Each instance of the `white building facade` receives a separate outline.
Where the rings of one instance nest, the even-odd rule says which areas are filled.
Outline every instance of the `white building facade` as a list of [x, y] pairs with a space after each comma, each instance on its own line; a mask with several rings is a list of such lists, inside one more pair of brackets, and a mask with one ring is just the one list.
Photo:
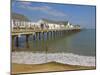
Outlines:
[[12, 29], [18, 29], [16, 28], [23, 29], [28, 28], [36, 30], [34, 29], [56, 29], [54, 30], [59, 29], [65, 29], [70, 28], [68, 29], [75, 27], [73, 25], [68, 22], [65, 26], [63, 23], [59, 23], [47, 22], [43, 20], [39, 20], [38, 22], [33, 22], [25, 21], [21, 21], [16, 19], [12, 19], [11, 21], [11, 25]]

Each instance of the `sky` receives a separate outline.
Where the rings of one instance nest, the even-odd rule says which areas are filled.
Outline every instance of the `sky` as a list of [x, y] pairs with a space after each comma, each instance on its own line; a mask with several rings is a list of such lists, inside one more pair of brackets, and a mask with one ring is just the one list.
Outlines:
[[17, 1], [13, 1], [12, 4], [12, 12], [21, 14], [25, 15], [28, 19], [35, 22], [43, 18], [50, 20], [59, 21], [68, 21], [72, 24], [75, 25], [77, 24], [81, 26], [81, 27], [88, 28], [93, 28], [91, 29], [95, 28], [96, 20], [95, 22], [96, 16], [96, 8], [95, 6], [85, 5], [81, 5], [65, 4], [50, 3], [36, 2], [29, 2]]

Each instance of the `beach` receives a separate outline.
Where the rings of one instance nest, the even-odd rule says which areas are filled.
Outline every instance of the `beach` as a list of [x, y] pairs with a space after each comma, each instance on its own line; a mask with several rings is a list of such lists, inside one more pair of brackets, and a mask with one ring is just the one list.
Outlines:
[[12, 52], [12, 74], [25, 73], [31, 73], [42, 72], [46, 72], [59, 71], [63, 71], [78, 70], [82, 70], [91, 69], [95, 69], [95, 58], [91, 57], [82, 56], [70, 54], [62, 53], [47, 53], [49, 54], [41, 53], [35, 53], [22, 51], [20, 52]]
[[61, 53], [36, 53], [25, 51], [22, 51], [18, 52], [12, 52], [12, 63], [25, 64], [41, 64], [51, 62], [53, 61], [58, 62], [64, 64], [78, 65], [85, 66], [95, 66], [95, 57], [89, 56], [84, 56], [78, 55], [71, 53], [63, 53], [65, 52]]
[[55, 62], [48, 62], [50, 63], [38, 64], [39, 65], [31, 64], [20, 64], [12, 63], [12, 74], [17, 74], [30, 73], [35, 73], [39, 72], [37, 73], [42, 72], [51, 72], [64, 71], [70, 71], [83, 70], [91, 70], [95, 69], [95, 67], [89, 66], [83, 66], [73, 65], [63, 64]]

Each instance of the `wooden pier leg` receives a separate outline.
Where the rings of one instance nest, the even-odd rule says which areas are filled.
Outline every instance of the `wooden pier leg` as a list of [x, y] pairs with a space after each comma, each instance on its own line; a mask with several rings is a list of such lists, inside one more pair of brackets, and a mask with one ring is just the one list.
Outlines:
[[62, 32], [62, 36], [64, 36], [64, 29]]
[[12, 48], [11, 46], [12, 50], [13, 50], [15, 46], [14, 40], [15, 38], [15, 36], [12, 36], [12, 40], [11, 38], [12, 42], [11, 40]]
[[55, 34], [56, 34], [56, 38], [57, 36], [57, 30]]
[[46, 40], [46, 34], [45, 36], [46, 32], [44, 32], [44, 40]]
[[33, 40], [37, 39], [36, 38], [36, 34], [33, 35]]
[[54, 40], [56, 37], [56, 31], [53, 31], [54, 35], [53, 33]]
[[45, 36], [46, 32], [43, 32], [42, 36], [43, 40], [46, 40], [46, 34]]
[[59, 37], [61, 37], [61, 31], [59, 31]]
[[47, 39], [49, 39], [49, 32], [47, 32]]
[[45, 32], [42, 32], [42, 40], [45, 40]]
[[50, 31], [50, 40], [52, 37], [52, 31]]
[[62, 31], [62, 36], [64, 36], [64, 31]]
[[52, 33], [52, 39], [55, 38], [53, 37], [54, 33], [55, 32], [51, 31]]
[[55, 40], [55, 31], [53, 31], [53, 37]]
[[59, 34], [59, 38], [60, 36], [60, 31], [58, 32]]
[[57, 37], [59, 37], [59, 31], [57, 31]]
[[56, 31], [54, 31], [54, 36], [56, 39]]
[[62, 30], [60, 33], [60, 34], [62, 38]]
[[50, 38], [53, 39], [53, 35], [54, 35], [53, 31], [50, 31]]
[[20, 37], [16, 36], [15, 44], [18, 49], [19, 46], [19, 38]]
[[34, 31], [33, 35], [33, 39], [34, 41], [36, 37], [36, 33]]
[[60, 34], [62, 38], [62, 30], [60, 33]]
[[60, 38], [60, 31], [58, 31], [58, 35]]
[[57, 33], [57, 34], [59, 38], [59, 30]]
[[64, 36], [66, 32], [65, 31], [64, 29]]
[[29, 35], [26, 35], [26, 42], [25, 40], [26, 44], [26, 48], [29, 48], [29, 42], [28, 44], [29, 40]]
[[41, 40], [41, 32], [39, 32], [38, 35], [39, 40]]
[[57, 30], [55, 34], [56, 34], [56, 38], [57, 36]]
[[38, 40], [38, 32], [36, 32], [35, 39]]

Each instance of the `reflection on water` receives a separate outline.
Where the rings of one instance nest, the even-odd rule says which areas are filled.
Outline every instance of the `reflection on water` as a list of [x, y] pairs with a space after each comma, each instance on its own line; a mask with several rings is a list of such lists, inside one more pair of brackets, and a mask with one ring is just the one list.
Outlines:
[[[45, 33], [42, 35], [41, 33], [39, 38], [38, 36], [40, 35], [37, 35], [37, 39], [33, 39], [35, 38], [31, 35], [32, 36], [29, 36], [28, 40], [29, 40], [26, 44], [25, 41], [25, 37], [24, 35], [19, 38], [19, 48], [23, 48], [25, 49], [21, 49], [23, 50], [26, 51], [24, 50], [35, 52], [41, 52], [54, 53], [58, 53], [62, 52], [73, 53], [81, 55], [95, 56], [95, 30], [83, 30], [80, 32], [68, 33], [65, 35], [60, 34], [60, 35], [58, 34], [54, 35], [50, 33], [49, 34]], [[20, 50], [20, 49], [18, 50], [19, 52]], [[26, 48], [24, 47], [28, 47]], [[42, 38], [43, 37], [45, 38]]]

